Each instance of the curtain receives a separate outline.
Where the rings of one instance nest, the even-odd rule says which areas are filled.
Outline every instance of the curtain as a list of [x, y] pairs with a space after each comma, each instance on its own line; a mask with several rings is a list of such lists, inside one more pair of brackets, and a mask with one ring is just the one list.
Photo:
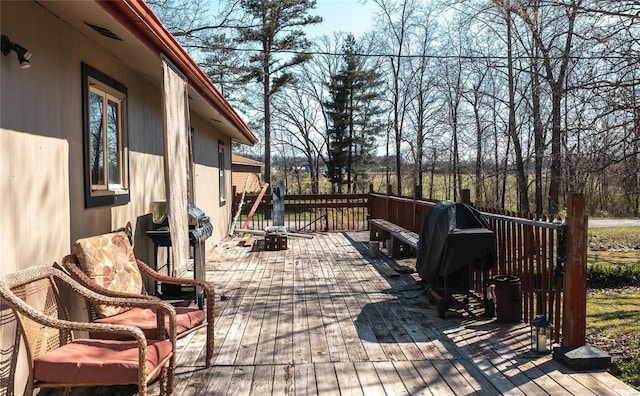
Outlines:
[[188, 163], [189, 159], [188, 152], [189, 121], [187, 83], [186, 79], [164, 58], [162, 63], [163, 73], [163, 86], [162, 95], [164, 114], [164, 166], [166, 197], [169, 214], [169, 225], [171, 233], [173, 273], [168, 275], [179, 276], [187, 270], [189, 255], [188, 217], [187, 210], [188, 200], [187, 193]]

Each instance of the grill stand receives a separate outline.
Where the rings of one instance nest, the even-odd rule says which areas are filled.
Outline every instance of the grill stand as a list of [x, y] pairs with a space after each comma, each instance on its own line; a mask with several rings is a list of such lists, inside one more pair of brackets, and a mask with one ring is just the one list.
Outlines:
[[[146, 234], [154, 242], [154, 270], [158, 271], [166, 267], [168, 276], [172, 276], [172, 268], [170, 247], [172, 246], [170, 232], [163, 230], [149, 230]], [[182, 298], [191, 293], [194, 302], [198, 304], [199, 309], [203, 309], [204, 303], [204, 293], [199, 286], [192, 290], [191, 286], [187, 290], [179, 285], [163, 284], [158, 288], [158, 282], [154, 280], [154, 294], [159, 297], [165, 299], [173, 299]], [[193, 249], [193, 262], [194, 260], [193, 275], [194, 279], [199, 279], [198, 277], [204, 274], [204, 242], [190, 237], [189, 247]], [[167, 262], [163, 265], [159, 265], [158, 258], [160, 247], [166, 248], [167, 258]]]

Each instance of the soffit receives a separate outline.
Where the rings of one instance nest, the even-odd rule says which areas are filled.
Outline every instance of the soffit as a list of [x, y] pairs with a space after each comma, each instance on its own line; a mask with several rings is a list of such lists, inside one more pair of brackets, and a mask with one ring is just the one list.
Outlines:
[[[125, 65], [160, 87], [162, 83], [161, 52], [155, 49], [142, 34], [138, 36], [96, 2], [92, 1], [43, 1], [38, 3], [51, 12], [97, 45], [121, 60]], [[246, 129], [244, 133], [208, 101], [193, 85], [189, 84], [190, 109], [197, 113], [210, 122], [213, 128], [217, 129], [234, 140], [246, 144], [253, 144], [257, 141], [249, 130], [247, 137], [247, 128], [243, 124], [239, 127]], [[106, 37], [87, 25], [87, 23], [107, 29], [118, 36], [121, 40]], [[136, 25], [139, 29], [141, 24]]]

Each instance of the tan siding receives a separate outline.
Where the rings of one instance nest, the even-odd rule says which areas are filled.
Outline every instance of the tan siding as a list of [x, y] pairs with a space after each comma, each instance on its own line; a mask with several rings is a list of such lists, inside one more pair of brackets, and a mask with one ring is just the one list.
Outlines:
[[50, 265], [59, 260], [68, 249], [69, 225], [70, 215], [68, 201], [68, 143], [64, 140], [37, 136], [3, 129], [0, 133], [0, 155], [3, 165], [0, 169], [0, 177], [2, 196], [2, 214], [0, 218], [0, 251], [3, 257], [3, 262], [0, 266], [0, 274], [4, 274], [35, 265]]
[[[213, 128], [196, 115], [191, 114], [191, 124], [195, 131], [194, 143], [195, 197], [195, 204], [209, 216], [214, 225], [214, 235], [206, 241], [206, 248], [209, 249], [227, 235], [231, 217], [231, 180], [230, 161], [231, 141]], [[218, 140], [224, 141], [225, 149], [226, 172], [225, 176], [227, 195], [227, 201], [225, 205], [220, 206], [218, 182], [219, 178], [218, 171], [219, 167], [218, 160]]]
[[[153, 245], [144, 232], [152, 227], [150, 216], [150, 202], [165, 199], [162, 134], [162, 108], [160, 88], [146, 77], [127, 67], [123, 60], [106, 52], [103, 47], [77, 31], [34, 1], [0, 2], [1, 32], [34, 53], [30, 69], [21, 70], [14, 55], [0, 57], [0, 199], [0, 249], [4, 259], [0, 269], [0, 275], [33, 265], [51, 265], [70, 252], [73, 241], [82, 237], [108, 232], [131, 221], [135, 232], [135, 252], [137, 257], [151, 264], [153, 260]], [[85, 62], [124, 84], [128, 90], [127, 116], [129, 152], [130, 201], [127, 205], [86, 209], [84, 203], [83, 143], [81, 98], [81, 62]], [[192, 114], [192, 124], [196, 129], [196, 204], [210, 216], [215, 225], [215, 234], [207, 242], [207, 249], [226, 235], [231, 217], [231, 170], [227, 171], [227, 205], [219, 204], [217, 154], [218, 140], [225, 141], [226, 169], [230, 169], [231, 141], [206, 120]], [[24, 364], [20, 364], [16, 374], [16, 394], [22, 394], [25, 377]], [[84, 314], [84, 306], [77, 301], [69, 301], [70, 312], [78, 319]], [[6, 326], [0, 332], [0, 344], [12, 343], [13, 339]], [[149, 65], [149, 73], [160, 67], [159, 63]]]

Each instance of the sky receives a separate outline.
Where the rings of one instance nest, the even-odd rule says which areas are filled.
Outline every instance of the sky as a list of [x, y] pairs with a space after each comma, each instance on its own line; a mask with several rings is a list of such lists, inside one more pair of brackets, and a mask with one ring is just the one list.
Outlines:
[[309, 39], [315, 36], [327, 35], [331, 36], [336, 31], [351, 32], [356, 38], [360, 37], [363, 33], [371, 29], [371, 20], [375, 10], [375, 5], [370, 1], [363, 2], [363, 0], [317, 0], [317, 6], [308, 14], [321, 16], [323, 19], [323, 23], [305, 27]]

